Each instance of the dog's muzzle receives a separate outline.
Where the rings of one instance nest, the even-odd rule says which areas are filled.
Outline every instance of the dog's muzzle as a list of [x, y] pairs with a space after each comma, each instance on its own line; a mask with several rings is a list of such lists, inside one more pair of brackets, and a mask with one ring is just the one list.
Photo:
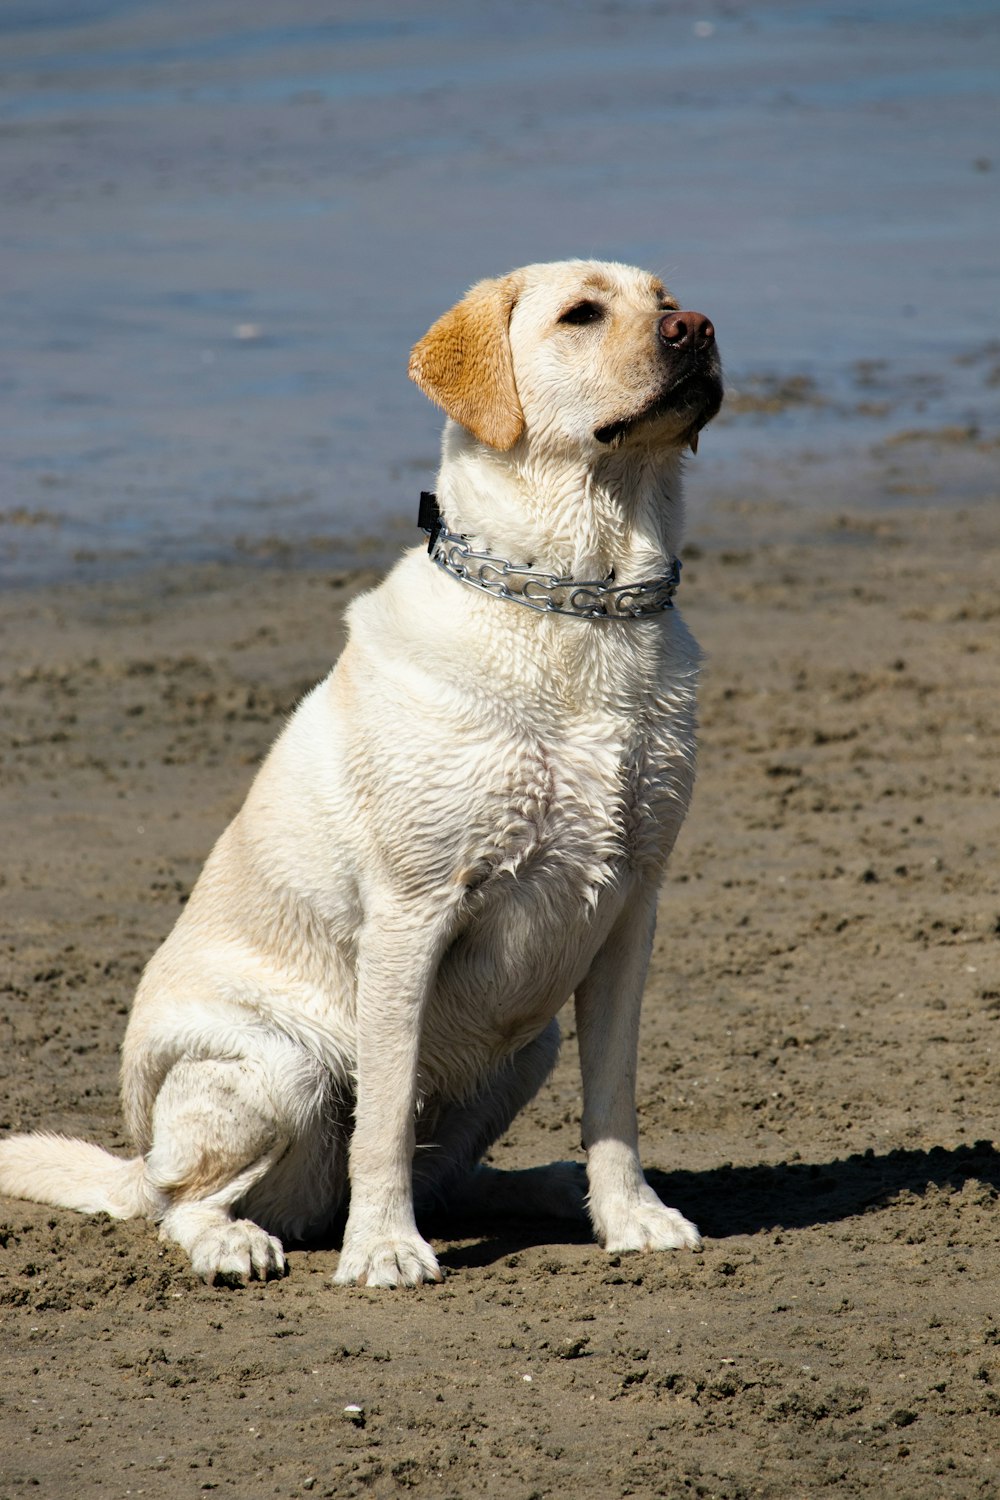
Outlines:
[[599, 442], [608, 445], [616, 443], [642, 424], [674, 412], [691, 416], [686, 440], [696, 449], [698, 432], [716, 415], [721, 405], [723, 390], [714, 326], [709, 318], [700, 312], [676, 309], [663, 314], [655, 327], [664, 372], [664, 387], [645, 407], [596, 429], [594, 435]]

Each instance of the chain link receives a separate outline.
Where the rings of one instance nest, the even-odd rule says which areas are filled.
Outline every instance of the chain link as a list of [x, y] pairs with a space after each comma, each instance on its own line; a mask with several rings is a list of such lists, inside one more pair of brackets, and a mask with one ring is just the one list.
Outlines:
[[555, 613], [583, 619], [608, 619], [635, 620], [673, 608], [673, 597], [679, 587], [681, 562], [675, 557], [667, 574], [629, 584], [615, 584], [612, 573], [607, 580], [577, 581], [569, 577], [541, 573], [515, 565], [488, 552], [475, 552], [465, 537], [450, 532], [439, 526], [432, 538], [429, 553], [436, 565], [463, 583], [487, 593], [543, 613]]

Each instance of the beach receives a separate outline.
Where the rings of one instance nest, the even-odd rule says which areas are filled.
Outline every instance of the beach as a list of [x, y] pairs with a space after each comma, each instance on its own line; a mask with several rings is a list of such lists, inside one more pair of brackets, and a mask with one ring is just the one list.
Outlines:
[[[961, 5], [948, 39], [973, 81], [947, 101], [929, 15], [894, 6], [824, 11], [826, 55], [789, 6], [731, 7], [695, 17], [683, 6], [590, 7], [557, 66], [562, 7], [540, 5], [538, 51], [508, 45], [502, 7], [349, 10], [335, 22], [295, 0], [273, 36], [263, 7], [207, 3], [196, 38], [180, 35], [170, 6], [95, 3], [78, 22], [53, 3], [35, 32], [8, 22], [0, 171], [19, 170], [21, 215], [0, 227], [15, 298], [2, 335], [11, 359], [0, 509], [0, 945], [0, 1130], [55, 1129], [128, 1154], [117, 1097], [118, 1053], [134, 988], [288, 714], [338, 656], [345, 608], [417, 534], [416, 493], [433, 485], [439, 419], [404, 378], [407, 349], [432, 318], [475, 277], [574, 249], [675, 269], [689, 299], [717, 319], [731, 397], [687, 467], [688, 524], [678, 605], [704, 650], [696, 795], [666, 877], [642, 1020], [637, 1094], [643, 1160], [655, 1189], [702, 1228], [700, 1252], [611, 1255], [560, 1223], [443, 1217], [425, 1226], [446, 1275], [442, 1284], [396, 1293], [333, 1287], [337, 1243], [291, 1247], [288, 1278], [239, 1290], [205, 1287], [151, 1226], [0, 1200], [0, 1495], [273, 1495], [477, 1497], [989, 1497], [999, 1495], [1000, 1335], [997, 1302], [997, 1048], [1000, 1041], [998, 438], [999, 355], [989, 307], [986, 130], [973, 73], [983, 8]], [[827, 221], [804, 188], [772, 242], [754, 217], [743, 152], [765, 151], [768, 214], [790, 189], [778, 145], [827, 139], [857, 35], [868, 25], [870, 69], [856, 76], [860, 115], [839, 139], [862, 160], [866, 130], [885, 130], [861, 207], [831, 170]], [[613, 175], [622, 140], [661, 141], [643, 31], [663, 24], [690, 65], [669, 104], [704, 169], [672, 241], [635, 168]], [[577, 1050], [569, 1007], [558, 1068], [491, 1156], [499, 1167], [581, 1157]], [[903, 146], [932, 95], [942, 128], [921, 169], [948, 184], [936, 229]], [[627, 101], [574, 92], [605, 46]], [[583, 147], [594, 141], [612, 218], [594, 219]], [[966, 256], [942, 313], [927, 300], [949, 256]], [[331, 165], [320, 146], [351, 131], [352, 149]], [[461, 205], [438, 237], [450, 180]], [[747, 232], [728, 240], [733, 202]], [[499, 217], [480, 222], [487, 187]]]
[[[668, 873], [643, 1017], [638, 1091], [644, 1160], [660, 1193], [701, 1225], [703, 1252], [612, 1256], [557, 1224], [441, 1222], [430, 1227], [446, 1282], [400, 1294], [332, 1288], [335, 1245], [292, 1250], [290, 1278], [238, 1292], [203, 1287], [149, 1224], [87, 1218], [11, 1201], [3, 1205], [2, 1257], [4, 1493], [163, 1493], [519, 1495], [987, 1495], [997, 1493], [996, 1076], [1000, 991], [995, 850], [999, 676], [995, 566], [1000, 514], [995, 507], [812, 515], [757, 495], [692, 531], [682, 590], [684, 613], [707, 651], [697, 796]], [[5, 598], [0, 612], [5, 704], [14, 732], [4, 802], [4, 1128], [56, 1128], [126, 1150], [116, 1096], [117, 1053], [133, 986], [285, 715], [338, 651], [342, 606], [375, 575], [227, 565]], [[492, 1156], [500, 1166], [579, 1156], [580, 1086], [571, 1023], [557, 1071]]]

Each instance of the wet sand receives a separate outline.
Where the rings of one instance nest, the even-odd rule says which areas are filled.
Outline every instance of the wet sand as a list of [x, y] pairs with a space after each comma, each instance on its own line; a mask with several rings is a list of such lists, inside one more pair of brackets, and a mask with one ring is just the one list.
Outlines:
[[[444, 1285], [398, 1294], [332, 1288], [336, 1245], [293, 1250], [288, 1280], [238, 1291], [204, 1288], [151, 1228], [5, 1201], [0, 1216], [2, 1494], [179, 1496], [199, 1493], [474, 1496], [995, 1496], [998, 1406], [996, 1063], [1000, 988], [995, 848], [1000, 662], [995, 566], [1000, 529], [997, 505], [841, 510], [805, 511], [758, 488], [699, 515], [695, 472], [682, 608], [706, 649], [700, 773], [692, 812], [668, 874], [644, 1013], [638, 1090], [644, 1157], [658, 1190], [703, 1227], [703, 1253], [612, 1257], [555, 1224], [441, 1221], [428, 1227], [447, 1273]], [[133, 987], [287, 711], [337, 654], [342, 605], [374, 575], [235, 565], [171, 569], [107, 586], [40, 590], [0, 600], [3, 704], [14, 738], [4, 757], [2, 802], [4, 991], [1, 1128], [55, 1127], [125, 1149], [116, 1097], [117, 1052]], [[580, 1095], [571, 1025], [557, 1072], [493, 1156], [503, 1166], [577, 1155]], [[892, 461], [897, 482], [943, 481], [950, 451], [945, 441]]]

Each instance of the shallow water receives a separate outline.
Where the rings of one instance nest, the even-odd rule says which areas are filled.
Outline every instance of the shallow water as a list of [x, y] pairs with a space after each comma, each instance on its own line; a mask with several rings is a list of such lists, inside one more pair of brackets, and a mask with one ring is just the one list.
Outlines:
[[581, 254], [635, 261], [664, 273], [676, 293], [716, 321], [734, 401], [704, 440], [696, 477], [699, 496], [765, 484], [805, 500], [802, 455], [843, 474], [842, 494], [876, 502], [860, 482], [875, 446], [906, 429], [948, 429], [955, 500], [983, 494], [996, 457], [976, 463], [1000, 429], [996, 86], [1000, 23], [994, 4], [860, 3], [690, 5], [675, 3], [402, 3], [322, 5], [204, 0], [194, 9], [158, 0], [15, 0], [0, 11], [0, 277], [3, 281], [0, 578], [9, 583], [100, 574], [153, 561], [281, 553], [288, 544], [319, 554], [398, 538], [434, 468], [440, 418], [404, 376], [408, 347], [471, 281], [526, 261]]

